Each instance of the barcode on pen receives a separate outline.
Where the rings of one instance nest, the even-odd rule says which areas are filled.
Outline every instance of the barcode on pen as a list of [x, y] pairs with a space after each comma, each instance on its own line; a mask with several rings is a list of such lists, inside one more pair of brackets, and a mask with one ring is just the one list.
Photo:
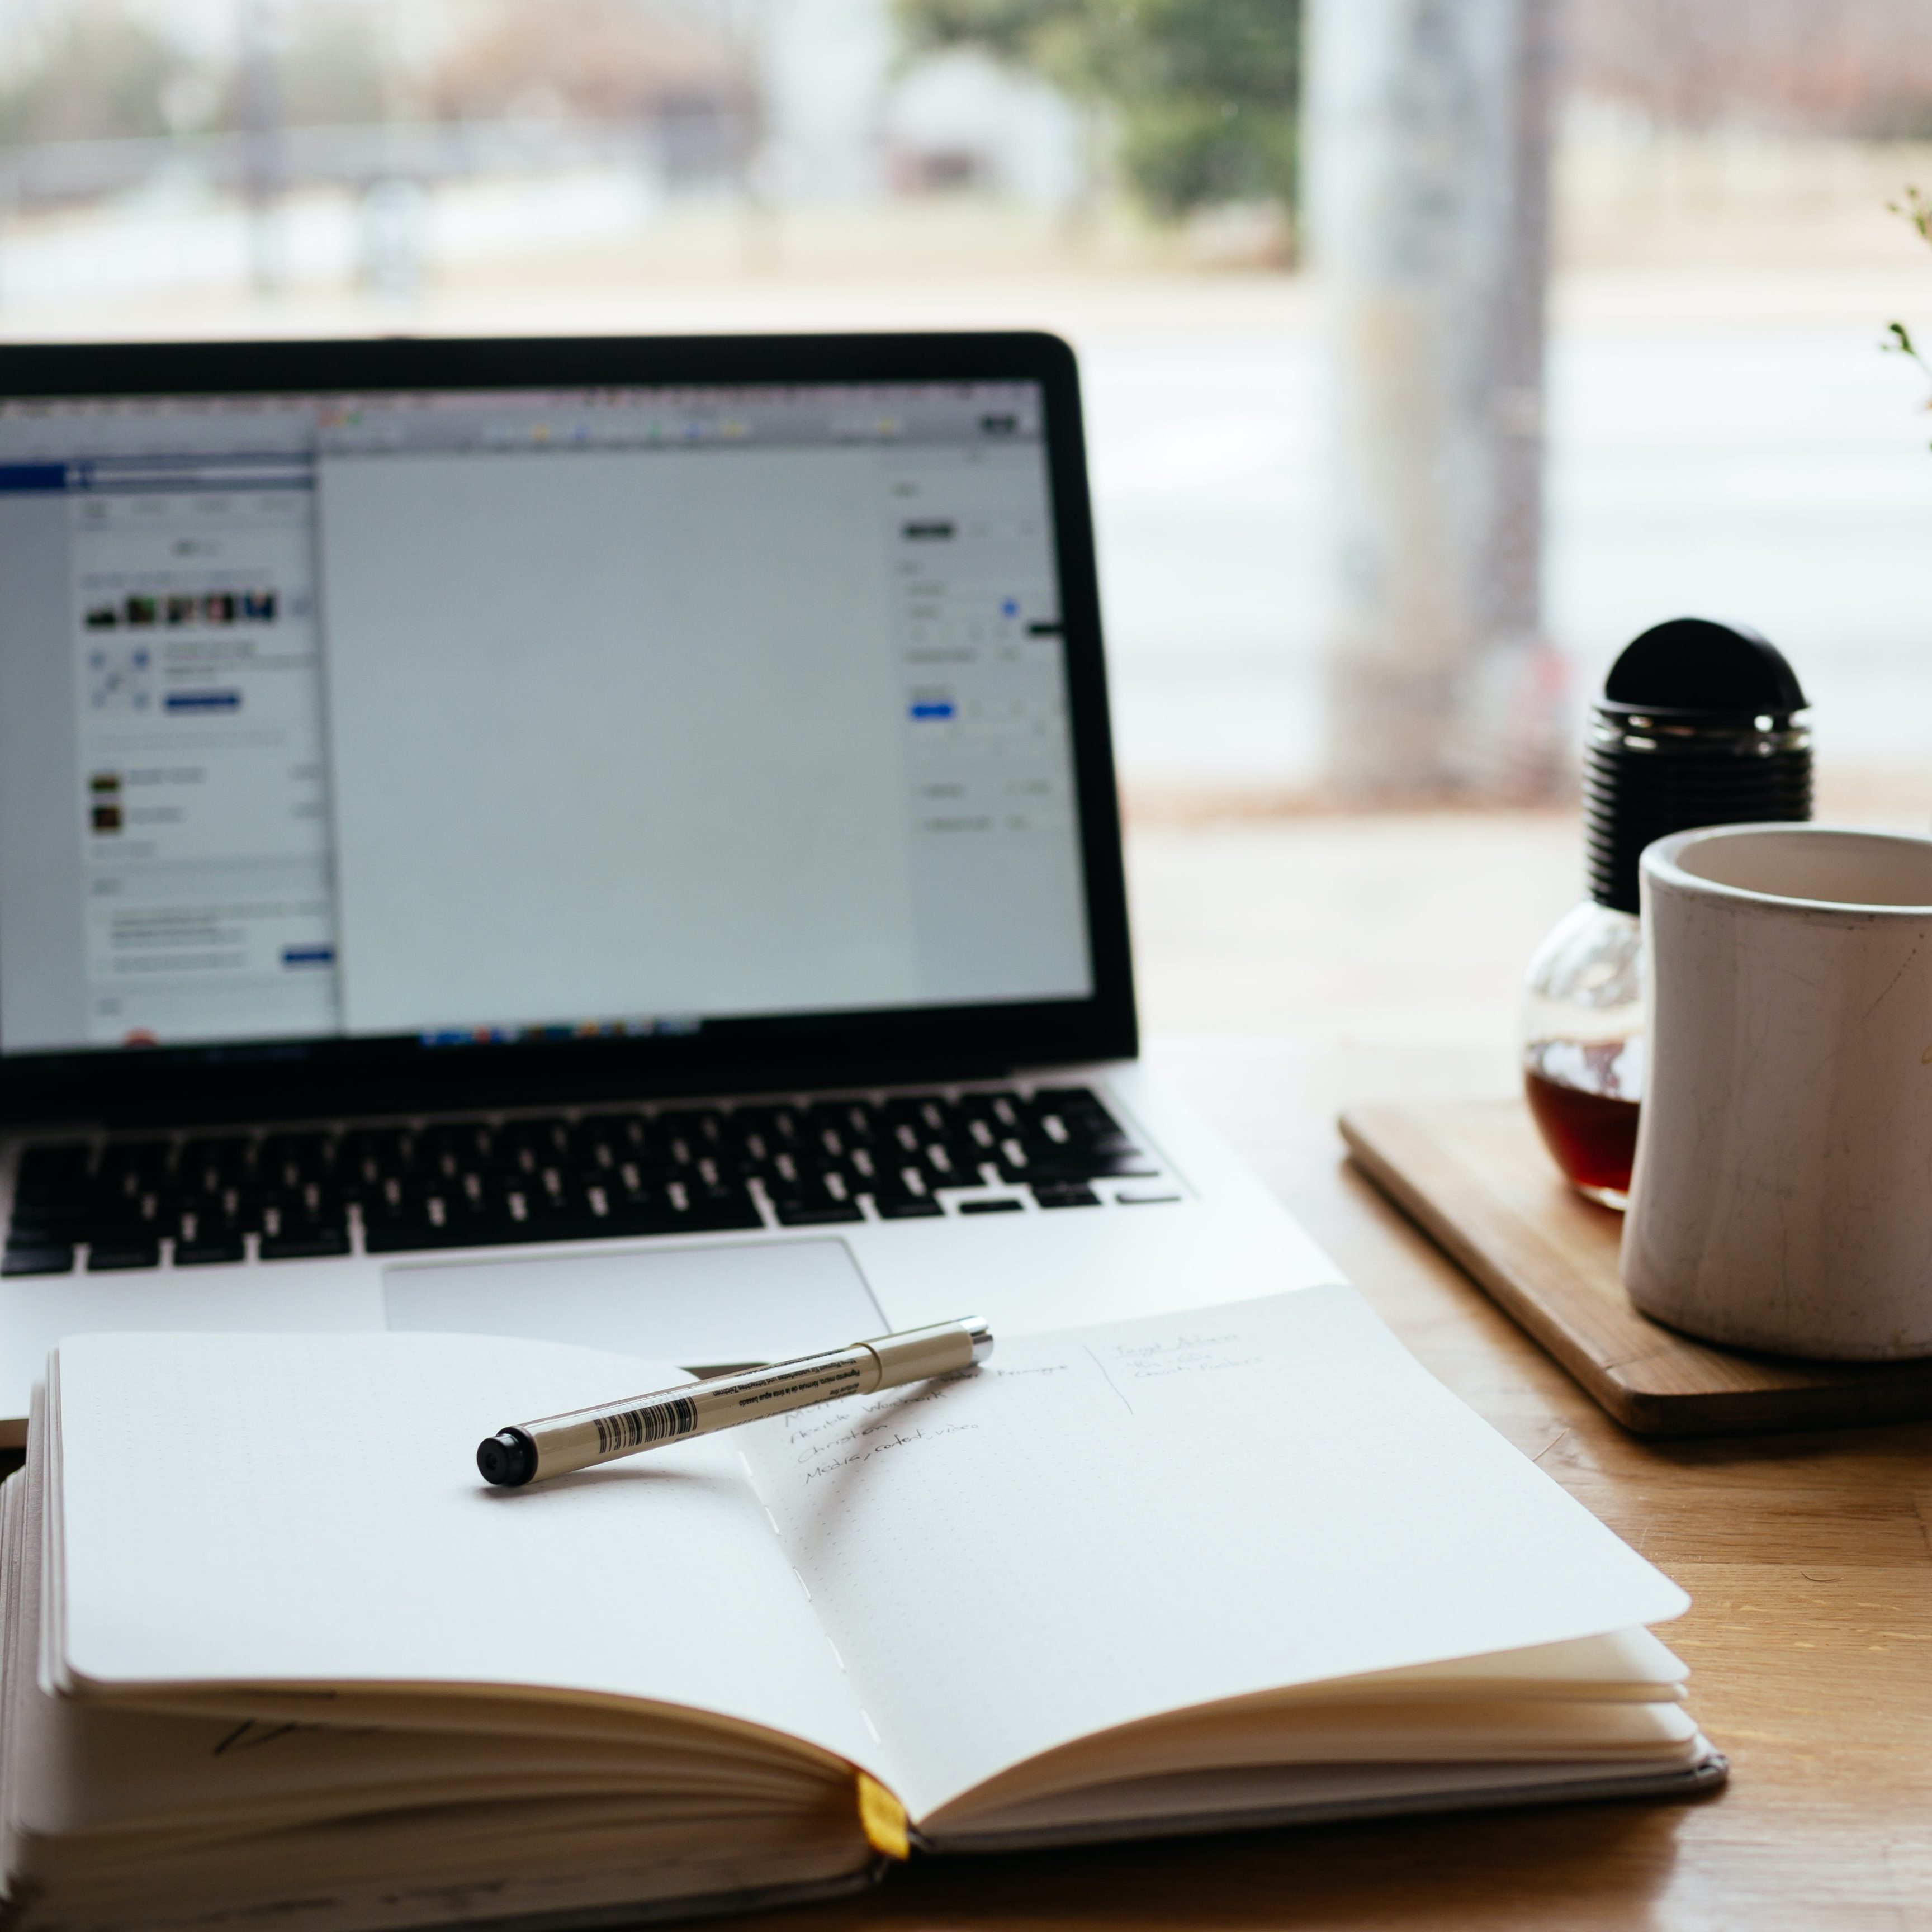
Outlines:
[[599, 1454], [635, 1448], [691, 1433], [696, 1427], [697, 1412], [694, 1403], [687, 1398], [679, 1398], [595, 1420]]

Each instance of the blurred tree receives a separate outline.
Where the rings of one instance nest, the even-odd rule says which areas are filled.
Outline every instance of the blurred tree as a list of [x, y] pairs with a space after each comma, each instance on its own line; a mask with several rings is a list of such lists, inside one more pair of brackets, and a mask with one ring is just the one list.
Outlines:
[[580, 118], [640, 122], [656, 129], [668, 175], [676, 182], [743, 182], [756, 144], [763, 107], [755, 64], [743, 40], [732, 30], [730, 10], [694, 0], [476, 0], [474, 28], [446, 56], [430, 82], [435, 111], [449, 118]]
[[1922, 0], [1570, 0], [1565, 32], [1569, 86], [1584, 96], [1630, 104], [1665, 126], [1694, 128], [1743, 126], [1776, 131], [1922, 139], [1932, 131], [1932, 6]]
[[277, 60], [283, 118], [293, 126], [380, 123], [389, 117], [394, 82], [375, 20], [368, 8], [336, 4], [307, 6], [296, 16], [290, 39]]
[[1155, 212], [1171, 218], [1214, 203], [1266, 200], [1291, 208], [1294, 200], [1300, 9], [1299, 0], [893, 0], [909, 47], [919, 52], [970, 46], [1035, 72], [1072, 97], [1109, 108], [1118, 122], [1120, 162], [1132, 188]]
[[539, 6], [524, 0], [482, 0], [470, 10], [474, 25], [444, 58], [431, 83], [437, 110], [452, 118], [488, 118], [524, 114], [572, 114], [602, 120], [650, 116], [671, 102], [745, 94], [750, 88], [740, 52], [715, 9], [656, 0], [548, 0]]
[[0, 141], [10, 144], [158, 135], [168, 132], [169, 118], [163, 104], [170, 84], [187, 68], [185, 58], [154, 29], [110, 0], [60, 8], [50, 19], [48, 33], [0, 89]]
[[1308, 243], [1326, 299], [1331, 439], [1322, 482], [1327, 519], [1327, 771], [1337, 794], [1364, 802], [1446, 797], [1527, 801], [1561, 794], [1568, 742], [1562, 664], [1544, 632], [1541, 610], [1544, 374], [1551, 110], [1558, 0], [1310, 0]]
[[379, 124], [395, 116], [403, 82], [371, 8], [338, 0], [311, 0], [311, 4], [285, 10], [250, 8], [240, 59], [225, 77], [210, 125], [262, 132], [264, 128]]

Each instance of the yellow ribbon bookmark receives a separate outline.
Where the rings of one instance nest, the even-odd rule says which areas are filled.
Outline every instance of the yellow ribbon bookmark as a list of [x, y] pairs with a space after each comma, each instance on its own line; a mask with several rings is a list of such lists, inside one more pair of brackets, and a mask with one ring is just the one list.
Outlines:
[[878, 1853], [901, 1862], [908, 1858], [910, 1852], [908, 1816], [902, 1804], [890, 1790], [862, 1771], [857, 1774], [858, 1812], [864, 1834], [870, 1846]]

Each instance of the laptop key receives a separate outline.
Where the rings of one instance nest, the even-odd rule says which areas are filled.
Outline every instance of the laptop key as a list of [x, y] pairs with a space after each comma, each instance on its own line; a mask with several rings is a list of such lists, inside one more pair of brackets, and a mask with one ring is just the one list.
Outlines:
[[343, 1136], [335, 1150], [334, 1180], [346, 1199], [362, 1201], [374, 1198], [387, 1180], [400, 1179], [411, 1171], [415, 1156], [414, 1138], [402, 1130], [353, 1130]]
[[96, 1238], [90, 1246], [87, 1265], [89, 1272], [122, 1271], [159, 1268], [160, 1242], [153, 1238], [110, 1236]]
[[9, 1245], [54, 1249], [70, 1246], [84, 1227], [90, 1188], [88, 1171], [90, 1150], [83, 1144], [41, 1144], [23, 1149], [16, 1172]]
[[6, 1235], [8, 1246], [70, 1246], [76, 1240], [86, 1238], [86, 1215], [80, 1209], [62, 1211], [44, 1208], [22, 1208], [16, 1204]]
[[32, 1143], [23, 1150], [18, 1166], [17, 1191], [22, 1198], [45, 1192], [68, 1198], [70, 1192], [82, 1187], [91, 1163], [89, 1148], [83, 1143]]
[[251, 1186], [226, 1190], [196, 1204], [204, 1220], [219, 1221], [234, 1232], [262, 1232], [264, 1222], [264, 1197], [260, 1190]]
[[262, 1184], [268, 1189], [293, 1193], [304, 1186], [325, 1184], [333, 1178], [335, 1145], [333, 1137], [317, 1132], [275, 1134], [266, 1136], [257, 1150], [256, 1169]]
[[175, 1232], [178, 1224], [176, 1216], [124, 1210], [90, 1217], [85, 1228], [76, 1231], [76, 1239], [88, 1243], [87, 1268], [92, 1272], [146, 1268], [159, 1265], [161, 1238]]
[[703, 1156], [720, 1156], [735, 1154], [735, 1146], [727, 1143], [724, 1114], [718, 1109], [683, 1108], [667, 1112], [656, 1118], [655, 1139], [664, 1158], [681, 1165], [689, 1165]]
[[494, 1157], [487, 1165], [500, 1175], [530, 1181], [571, 1156], [568, 1124], [561, 1120], [512, 1122], [494, 1136]]
[[1030, 1151], [1023, 1162], [1004, 1159], [1000, 1164], [1004, 1178], [1030, 1184], [1070, 1184], [1109, 1178], [1146, 1178], [1159, 1175], [1159, 1166], [1137, 1150], [1130, 1148], [1124, 1151], [1039, 1154]]
[[262, 1235], [258, 1251], [264, 1261], [339, 1256], [350, 1252], [346, 1226], [299, 1226], [283, 1234]]
[[803, 1138], [808, 1144], [821, 1149], [835, 1160], [856, 1148], [872, 1147], [883, 1130], [878, 1109], [867, 1102], [845, 1101], [816, 1102], [803, 1110]]
[[943, 1209], [918, 1167], [887, 1168], [864, 1190], [871, 1193], [877, 1213], [884, 1220], [932, 1218], [943, 1214]]
[[406, 1221], [398, 1220], [365, 1225], [363, 1244], [365, 1252], [372, 1254], [411, 1252], [462, 1246], [492, 1244], [488, 1232], [476, 1231], [463, 1232], [424, 1220]]
[[821, 1225], [857, 1221], [864, 1218], [846, 1174], [835, 1163], [814, 1174], [800, 1173], [786, 1156], [780, 1158], [788, 1168], [787, 1185], [776, 1186], [767, 1179], [766, 1190], [780, 1223], [788, 1226]]
[[343, 1255], [350, 1251], [345, 1210], [334, 1192], [312, 1180], [296, 1192], [274, 1198], [265, 1203], [257, 1251], [263, 1260], [281, 1260]]
[[8, 1277], [70, 1273], [74, 1267], [74, 1250], [71, 1246], [47, 1244], [17, 1246], [10, 1242], [0, 1260], [0, 1275]]
[[182, 1186], [209, 1192], [242, 1183], [252, 1171], [254, 1144], [245, 1136], [196, 1137], [183, 1142], [177, 1155], [176, 1174]]
[[981, 1183], [977, 1164], [963, 1153], [958, 1157], [942, 1142], [933, 1140], [920, 1148], [929, 1184], [935, 1187], [974, 1186]]
[[580, 1121], [569, 1135], [566, 1165], [586, 1184], [608, 1185], [626, 1161], [633, 1161], [646, 1150], [646, 1142], [640, 1124], [620, 1118], [601, 1117]]
[[132, 1176], [149, 1182], [166, 1172], [172, 1164], [172, 1144], [166, 1140], [149, 1139], [127, 1142], [110, 1142], [102, 1148], [96, 1169], [98, 1178], [114, 1179], [118, 1184], [122, 1177]]
[[1052, 1149], [1066, 1157], [1134, 1156], [1139, 1151], [1089, 1089], [1042, 1089], [1034, 1096], [1031, 1119], [1022, 1136], [1031, 1148]]
[[873, 1198], [875, 1210], [882, 1220], [943, 1217], [944, 1210], [939, 1202], [930, 1197], [902, 1192], [874, 1193]]
[[997, 1138], [1018, 1131], [1023, 1124], [1024, 1102], [1018, 1094], [1010, 1091], [981, 1090], [963, 1094], [958, 1103], [961, 1113], [969, 1119], [982, 1119], [987, 1122]]
[[817, 1226], [861, 1221], [865, 1217], [856, 1202], [796, 1198], [773, 1198], [772, 1206], [780, 1223], [784, 1226]]
[[173, 1251], [176, 1265], [221, 1264], [246, 1259], [245, 1228], [232, 1211], [224, 1211], [223, 1199], [198, 1197], [184, 1206], [176, 1222]]
[[764, 1225], [754, 1201], [744, 1186], [726, 1184], [714, 1189], [698, 1189], [687, 1192], [687, 1204], [677, 1224], [677, 1232], [729, 1232], [760, 1228]]
[[1035, 1183], [1030, 1189], [1037, 1204], [1044, 1210], [1100, 1205], [1100, 1197], [1090, 1186], [1082, 1183]]
[[191, 1239], [176, 1239], [172, 1256], [176, 1267], [237, 1264], [246, 1259], [245, 1240], [240, 1234], [202, 1235]]
[[1149, 1178], [1159, 1174], [1160, 1168], [1131, 1141], [1089, 1089], [1041, 1089], [1029, 1107], [1019, 1112], [1018, 1131], [1000, 1138], [998, 1151], [998, 1168], [1004, 1179], [1028, 1184], [1072, 1184], [1107, 1178]]
[[152, 1191], [152, 1175], [132, 1164], [107, 1165], [106, 1160], [95, 1178], [86, 1204], [86, 1217], [92, 1226], [140, 1220], [142, 1201]]

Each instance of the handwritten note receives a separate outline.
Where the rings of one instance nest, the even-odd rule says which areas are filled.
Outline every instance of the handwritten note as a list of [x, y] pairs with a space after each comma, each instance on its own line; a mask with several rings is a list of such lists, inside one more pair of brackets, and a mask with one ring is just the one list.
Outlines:
[[[783, 1438], [802, 1486], [806, 1487], [841, 1470], [849, 1469], [878, 1456], [984, 1429], [984, 1420], [957, 1419], [958, 1401], [952, 1392], [963, 1383], [987, 1384], [1011, 1379], [1063, 1376], [1070, 1372], [1071, 1363], [1060, 1361], [1010, 1370], [999, 1366], [968, 1370], [865, 1400], [798, 1412], [786, 1426]], [[950, 1403], [944, 1414], [932, 1412]]]
[[1120, 1343], [1089, 1348], [1088, 1352], [1130, 1413], [1135, 1412], [1126, 1385], [1179, 1376], [1210, 1374], [1260, 1365], [1265, 1358], [1238, 1329], [1213, 1334], [1186, 1333], [1144, 1342]]

